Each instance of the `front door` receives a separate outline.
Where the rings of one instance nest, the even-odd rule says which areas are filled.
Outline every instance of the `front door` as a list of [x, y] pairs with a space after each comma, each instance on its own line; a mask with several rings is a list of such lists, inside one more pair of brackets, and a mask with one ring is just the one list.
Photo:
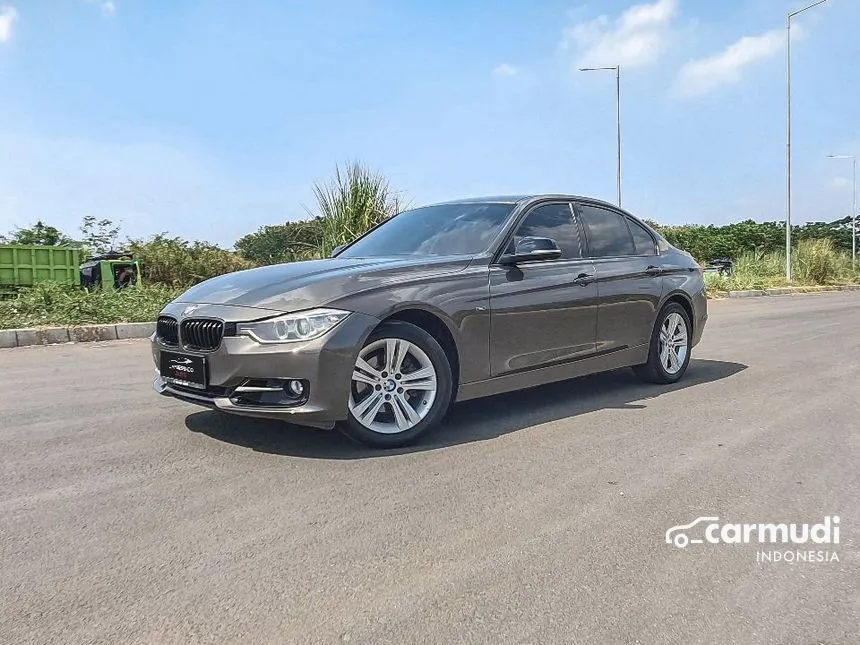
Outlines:
[[584, 259], [579, 227], [569, 203], [560, 202], [540, 205], [531, 210], [516, 230], [508, 248], [512, 250], [519, 239], [530, 236], [552, 238], [563, 252], [559, 259], [524, 263], [512, 266], [495, 265], [490, 268], [491, 343], [490, 356], [492, 376], [497, 376], [575, 360], [593, 354], [596, 346], [598, 294], [594, 278], [595, 270], [592, 261]]

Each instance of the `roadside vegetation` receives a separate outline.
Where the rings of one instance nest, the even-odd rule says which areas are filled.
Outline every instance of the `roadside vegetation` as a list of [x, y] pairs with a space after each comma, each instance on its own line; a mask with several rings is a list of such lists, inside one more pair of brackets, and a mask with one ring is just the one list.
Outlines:
[[831, 239], [805, 239], [798, 242], [792, 253], [792, 283], [788, 283], [785, 278], [785, 251], [761, 253], [746, 251], [737, 256], [732, 276], [720, 276], [714, 273], [706, 273], [706, 279], [709, 289], [716, 292], [739, 290], [757, 290], [790, 286], [821, 286], [860, 283], [860, 273], [852, 272], [851, 259], [850, 254], [838, 249]]
[[131, 240], [128, 246], [131, 253], [144, 264], [144, 285], [156, 284], [177, 287], [190, 286], [212, 277], [244, 269], [252, 268], [258, 264], [245, 258], [241, 254], [207, 242], [190, 242], [178, 237], [169, 237], [163, 233], [154, 236], [147, 240]]
[[88, 324], [110, 324], [120, 322], [152, 322], [165, 304], [181, 294], [184, 288], [155, 284], [140, 288], [133, 287], [120, 290], [100, 290], [90, 291], [57, 284], [47, 283], [21, 290], [15, 299], [0, 300], [0, 329], [15, 329], [46, 326], [72, 326]]
[[[165, 232], [143, 239], [120, 241], [120, 229], [111, 220], [85, 216], [77, 239], [41, 221], [32, 226], [0, 237], [0, 243], [77, 246], [89, 257], [112, 250], [129, 251], [144, 264], [143, 285], [127, 289], [91, 291], [56, 285], [42, 285], [20, 290], [15, 298], [0, 301], [0, 329], [34, 326], [152, 321], [160, 309], [189, 286], [218, 275], [257, 266], [327, 257], [336, 246], [347, 243], [404, 208], [402, 194], [391, 186], [385, 176], [355, 161], [336, 168], [331, 180], [314, 184], [316, 206], [297, 219], [263, 227], [242, 237], [229, 249], [204, 241], [188, 241]], [[785, 286], [784, 224], [777, 222], [760, 223], [749, 220], [721, 226], [703, 225], [666, 226], [650, 221], [671, 243], [691, 253], [703, 265], [716, 258], [734, 258], [736, 268], [731, 276], [705, 275], [712, 292]], [[832, 222], [815, 222], [793, 227], [793, 286], [806, 286], [860, 283], [860, 273], [852, 273], [850, 256], [852, 228], [848, 217]]]

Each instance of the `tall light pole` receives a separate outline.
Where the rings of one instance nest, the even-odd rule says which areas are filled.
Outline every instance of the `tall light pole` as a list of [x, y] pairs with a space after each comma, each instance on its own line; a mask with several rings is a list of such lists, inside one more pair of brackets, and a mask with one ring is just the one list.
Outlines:
[[791, 282], [791, 236], [792, 176], [792, 167], [791, 144], [792, 122], [791, 108], [792, 104], [791, 75], [791, 21], [793, 17], [808, 10], [825, 3], [828, 0], [820, 0], [799, 10], [789, 13], [786, 20], [787, 30], [787, 145], [786, 149], [787, 161], [787, 203], [786, 226], [786, 279]]
[[616, 102], [617, 124], [617, 196], [618, 206], [621, 207], [622, 203], [622, 156], [621, 152], [622, 148], [621, 143], [621, 106], [620, 65], [612, 67], [580, 68], [580, 71], [586, 72], [595, 71], [614, 71], [616, 78]]
[[856, 187], [857, 175], [857, 155], [826, 155], [832, 159], [841, 159], [845, 160], [850, 159], [853, 163], [852, 213], [851, 217], [852, 231], [852, 270], [856, 271], [856, 252], [857, 230], [857, 207], [856, 203], [857, 195]]

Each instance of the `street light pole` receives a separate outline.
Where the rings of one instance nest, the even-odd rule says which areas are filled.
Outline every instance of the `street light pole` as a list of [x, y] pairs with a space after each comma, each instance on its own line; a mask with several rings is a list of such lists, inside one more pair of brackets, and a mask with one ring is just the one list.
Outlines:
[[621, 207], [622, 203], [622, 166], [621, 121], [621, 94], [620, 73], [621, 65], [612, 67], [580, 68], [580, 71], [586, 72], [593, 71], [614, 71], [616, 78], [616, 104], [617, 126], [617, 196], [618, 206]]
[[616, 102], [617, 124], [617, 189], [618, 203], [619, 209], [622, 205], [622, 163], [621, 140], [621, 102], [620, 65], [616, 67]]
[[787, 18], [787, 209], [785, 229], [785, 247], [786, 261], [785, 270], [787, 282], [790, 282], [792, 278], [791, 263], [791, 221], [792, 199], [792, 169], [791, 140], [792, 116], [791, 112], [792, 104], [791, 71], [791, 13]]
[[852, 229], [852, 270], [856, 272], [856, 253], [857, 231], [857, 206], [856, 202], [857, 196], [857, 155], [826, 155], [832, 159], [851, 159], [853, 163], [852, 201], [851, 227]]
[[786, 277], [789, 282], [792, 278], [791, 269], [791, 220], [792, 198], [792, 158], [791, 151], [792, 129], [792, 116], [791, 112], [792, 104], [791, 69], [791, 21], [793, 17], [808, 10], [825, 3], [828, 0], [820, 0], [799, 10], [787, 14], [786, 24], [787, 28], [787, 144], [786, 148], [787, 176], [787, 202], [786, 225]]

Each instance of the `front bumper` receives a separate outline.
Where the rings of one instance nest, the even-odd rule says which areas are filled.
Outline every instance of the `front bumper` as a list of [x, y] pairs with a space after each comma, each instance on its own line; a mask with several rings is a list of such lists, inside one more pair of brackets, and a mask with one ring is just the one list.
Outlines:
[[[360, 313], [353, 313], [327, 334], [313, 341], [276, 344], [261, 344], [246, 336], [224, 337], [219, 348], [211, 352], [196, 352], [162, 345], [154, 334], [151, 340], [152, 355], [157, 369], [161, 350], [205, 356], [207, 368], [207, 390], [194, 390], [165, 382], [159, 374], [152, 387], [159, 394], [237, 415], [287, 420], [296, 424], [330, 428], [338, 421], [347, 419], [351, 377], [358, 352], [371, 332], [379, 323], [379, 319]], [[272, 405], [240, 405], [231, 400], [232, 390], [249, 379], [302, 379], [309, 384], [308, 401], [296, 406]]]

